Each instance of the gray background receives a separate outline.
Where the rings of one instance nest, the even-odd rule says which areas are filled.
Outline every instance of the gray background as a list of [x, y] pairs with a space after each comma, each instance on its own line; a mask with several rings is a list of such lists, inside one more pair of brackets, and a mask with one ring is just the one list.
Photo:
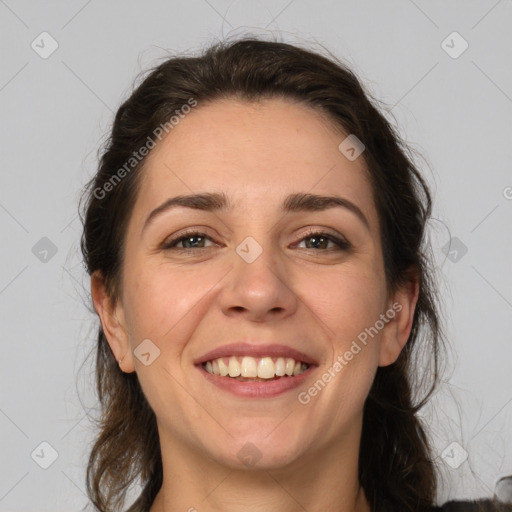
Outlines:
[[[452, 347], [446, 380], [433, 402], [423, 413], [430, 426], [443, 482], [440, 499], [491, 495], [498, 477], [512, 473], [512, 275], [509, 268], [512, 260], [512, 175], [511, 171], [512, 93], [512, 1], [434, 1], [390, 0], [385, 2], [325, 0], [230, 1], [226, 0], [158, 1], [85, 0], [47, 2], [0, 0], [0, 65], [1, 151], [0, 227], [2, 236], [0, 278], [1, 345], [0, 402], [0, 511], [77, 511], [87, 503], [84, 481], [86, 458], [93, 431], [89, 418], [95, 407], [92, 358], [82, 364], [95, 342], [95, 320], [84, 304], [88, 285], [79, 257], [80, 222], [76, 213], [80, 189], [95, 170], [96, 151], [122, 98], [126, 98], [136, 74], [171, 52], [194, 51], [219, 38], [248, 32], [270, 36], [278, 34], [288, 42], [313, 41], [323, 45], [353, 66], [371, 92], [388, 105], [406, 139], [426, 156], [427, 163], [420, 162], [435, 195], [434, 217], [429, 229], [438, 265], [442, 273], [448, 337]], [[39, 466], [52, 463], [52, 449], [39, 443], [48, 442], [59, 455], [46, 470]], [[58, 43], [57, 51], [43, 59], [53, 43], [45, 31]], [[470, 47], [456, 58], [466, 40]]]

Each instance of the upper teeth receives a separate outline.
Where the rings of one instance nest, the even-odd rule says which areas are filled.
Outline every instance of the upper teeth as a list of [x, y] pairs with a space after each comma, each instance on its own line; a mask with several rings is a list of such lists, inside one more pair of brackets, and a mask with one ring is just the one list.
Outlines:
[[270, 379], [276, 376], [293, 376], [298, 375], [307, 369], [309, 365], [300, 361], [296, 361], [292, 358], [282, 358], [284, 357], [273, 358], [269, 357], [257, 358], [246, 356], [240, 357], [232, 356], [228, 358], [220, 358], [205, 362], [204, 367], [209, 373], [222, 376], [255, 378]]

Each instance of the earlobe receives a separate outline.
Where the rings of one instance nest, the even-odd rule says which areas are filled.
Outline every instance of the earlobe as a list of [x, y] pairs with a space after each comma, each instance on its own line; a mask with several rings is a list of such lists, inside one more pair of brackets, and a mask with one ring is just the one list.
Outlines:
[[95, 271], [91, 276], [91, 291], [95, 309], [100, 319], [103, 331], [111, 349], [117, 361], [122, 361], [122, 365], [121, 370], [127, 373], [131, 373], [135, 370], [129, 339], [128, 332], [125, 323], [123, 309], [119, 302], [115, 303], [109, 295], [105, 283], [105, 281], [100, 271]]
[[395, 311], [395, 315], [384, 328], [381, 337], [381, 343], [379, 359], [379, 366], [387, 366], [394, 363], [398, 358], [401, 352], [408, 340], [411, 330], [419, 294], [419, 283], [416, 272], [414, 276], [395, 293], [389, 310]]

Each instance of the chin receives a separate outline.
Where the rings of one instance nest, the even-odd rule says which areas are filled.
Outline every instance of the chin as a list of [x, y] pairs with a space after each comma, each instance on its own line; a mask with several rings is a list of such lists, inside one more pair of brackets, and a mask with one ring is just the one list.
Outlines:
[[[284, 430], [277, 432], [276, 426], [280, 422], [273, 422], [271, 427], [266, 423], [264, 427], [253, 425], [252, 430], [248, 433], [230, 437], [228, 441], [215, 443], [214, 448], [217, 452], [212, 454], [212, 458], [216, 459], [222, 464], [232, 469], [267, 470], [283, 468], [295, 462], [305, 452], [305, 443], [289, 431]], [[225, 446], [219, 454], [218, 447]]]

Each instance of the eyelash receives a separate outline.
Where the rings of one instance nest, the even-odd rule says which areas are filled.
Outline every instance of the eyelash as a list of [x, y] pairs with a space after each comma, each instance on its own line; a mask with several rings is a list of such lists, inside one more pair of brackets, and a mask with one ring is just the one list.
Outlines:
[[[351, 244], [347, 241], [324, 231], [318, 230], [308, 230], [299, 241], [299, 243], [306, 239], [316, 237], [326, 239], [336, 244], [339, 248], [323, 249], [318, 250], [313, 248], [306, 248], [306, 250], [319, 252], [346, 251], [352, 248]], [[207, 247], [191, 248], [182, 248], [176, 247], [177, 244], [189, 238], [196, 236], [203, 238], [206, 238], [212, 241], [210, 237], [203, 232], [194, 230], [183, 233], [178, 237], [167, 241], [162, 245], [162, 250], [173, 250], [187, 253], [191, 253], [195, 252], [199, 249], [207, 249]]]

